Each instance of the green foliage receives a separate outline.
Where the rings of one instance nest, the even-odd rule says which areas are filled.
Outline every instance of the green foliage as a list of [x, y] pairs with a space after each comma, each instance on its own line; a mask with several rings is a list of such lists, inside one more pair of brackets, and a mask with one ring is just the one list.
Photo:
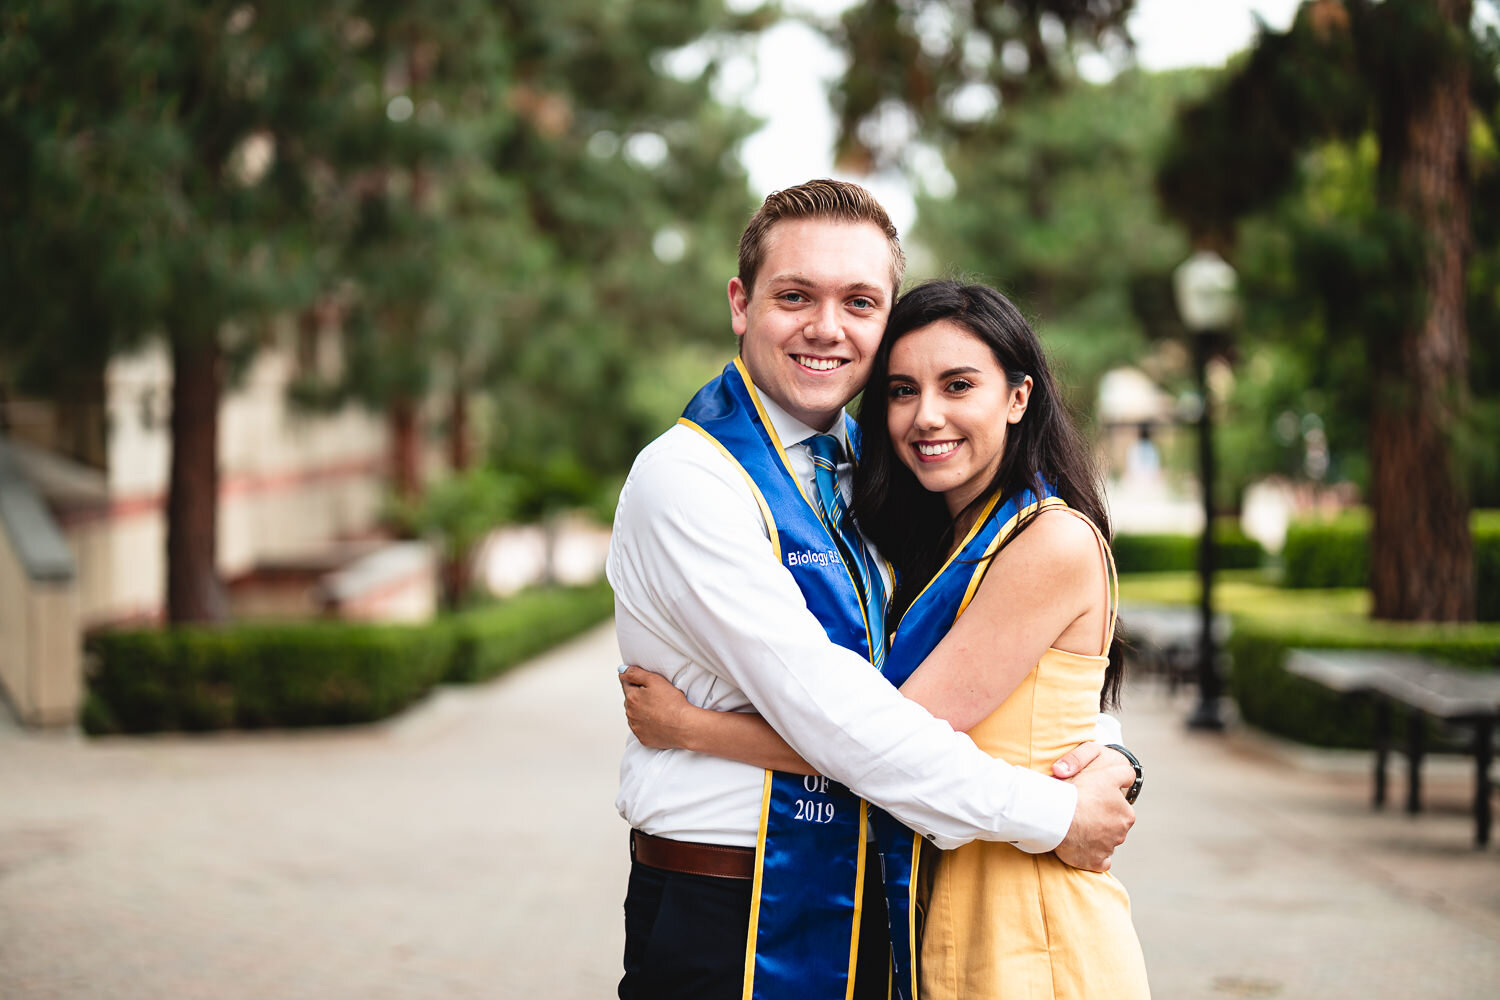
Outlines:
[[1293, 522], [1288, 525], [1282, 556], [1283, 566], [1283, 585], [1290, 588], [1366, 587], [1369, 579], [1370, 520], [1367, 511], [1348, 512], [1331, 520]]
[[[1372, 552], [1383, 615], [1461, 614], [1468, 605], [1462, 538], [1451, 512], [1500, 498], [1500, 462], [1492, 443], [1500, 427], [1500, 300], [1495, 296], [1500, 208], [1495, 135], [1500, 124], [1500, 44], [1493, 28], [1469, 16], [1469, 5], [1413, 0], [1322, 0], [1303, 4], [1289, 30], [1262, 32], [1250, 54], [1231, 68], [1205, 97], [1184, 109], [1157, 176], [1157, 189], [1170, 213], [1195, 235], [1235, 256], [1248, 306], [1240, 343], [1258, 376], [1234, 402], [1237, 439], [1252, 445], [1232, 453], [1233, 475], [1242, 479], [1292, 468], [1294, 479], [1353, 481], [1380, 509], [1444, 512], [1412, 515], [1405, 545], [1392, 538]], [[1255, 448], [1254, 436], [1297, 420], [1315, 423], [1315, 437]], [[1383, 421], [1412, 435], [1412, 444], [1391, 431], [1369, 432]]]
[[[1363, 587], [1369, 585], [1370, 521], [1367, 511], [1347, 512], [1334, 520], [1295, 522], [1289, 525], [1283, 555], [1284, 585], [1290, 588]], [[1479, 621], [1500, 621], [1500, 511], [1473, 511], [1470, 523], [1476, 579], [1476, 616]]]
[[454, 643], [450, 628], [299, 623], [295, 625], [250, 625], [216, 629], [184, 627], [169, 630], [104, 633], [89, 640], [89, 652], [95, 663], [84, 721], [89, 732], [137, 732], [307, 726], [366, 722], [388, 716], [416, 700], [442, 677]]
[[1036, 95], [1053, 92], [1077, 79], [1075, 59], [1085, 51], [1118, 53], [1128, 42], [1125, 25], [1135, 0], [1002, 0], [981, 4], [956, 4], [942, 0], [874, 0], [850, 7], [828, 34], [848, 55], [848, 64], [832, 95], [840, 117], [839, 161], [866, 170], [898, 164], [913, 151], [903, 128], [890, 128], [893, 104], [911, 113], [924, 135], [942, 140], [966, 138], [975, 126], [975, 103], [1010, 111]]
[[572, 589], [543, 589], [524, 592], [497, 605], [470, 610], [454, 616], [449, 624], [457, 641], [444, 679], [454, 683], [472, 683], [489, 679], [607, 618], [613, 613], [613, 595], [608, 586], [601, 584], [592, 587]]
[[1343, 698], [1321, 686], [1286, 672], [1284, 665], [1287, 650], [1294, 648], [1350, 648], [1409, 652], [1480, 670], [1500, 669], [1500, 625], [1453, 625], [1443, 626], [1367, 621], [1342, 617], [1288, 619], [1270, 616], [1236, 615], [1228, 647], [1233, 663], [1228, 685], [1244, 719], [1258, 728], [1314, 745], [1365, 748], [1372, 746], [1371, 711], [1366, 702]]
[[466, 561], [476, 545], [493, 529], [516, 520], [520, 507], [521, 483], [517, 477], [502, 474], [490, 467], [480, 466], [449, 477], [431, 486], [420, 499], [407, 502], [392, 500], [388, 515], [403, 533], [438, 539], [445, 560]]
[[1181, 234], [1166, 222], [1150, 191], [1155, 159], [1168, 134], [1176, 107], [1200, 93], [1209, 80], [1201, 71], [1152, 74], [1131, 70], [1105, 85], [1074, 84], [1031, 96], [1015, 108], [976, 125], [943, 153], [955, 186], [951, 195], [919, 197], [920, 219], [915, 235], [943, 273], [957, 270], [1000, 287], [1029, 315], [1057, 363], [1060, 376], [1078, 410], [1092, 403], [1099, 377], [1112, 366], [1136, 362], [1157, 330], [1148, 328], [1133, 310], [1134, 287], [1148, 275], [1162, 280], [1188, 253]]
[[[1195, 535], [1173, 534], [1137, 534], [1123, 533], [1115, 536], [1111, 545], [1119, 573], [1157, 573], [1194, 570], [1197, 565], [1200, 538]], [[1256, 569], [1264, 562], [1265, 553], [1259, 543], [1245, 535], [1234, 519], [1220, 519], [1215, 525], [1215, 565], [1218, 570]]]
[[91, 734], [343, 725], [384, 719], [417, 700], [438, 683], [485, 680], [608, 617], [614, 605], [607, 585], [589, 587], [526, 592], [509, 600], [419, 626], [318, 623], [108, 632], [90, 638], [88, 645], [92, 665], [82, 725]]

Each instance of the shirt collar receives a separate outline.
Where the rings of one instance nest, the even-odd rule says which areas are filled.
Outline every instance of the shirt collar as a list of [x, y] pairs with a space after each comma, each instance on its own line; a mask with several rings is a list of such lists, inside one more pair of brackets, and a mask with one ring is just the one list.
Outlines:
[[787, 412], [757, 386], [756, 390], [766, 414], [779, 439], [784, 447], [802, 443], [813, 435], [826, 433], [835, 437], [848, 455], [846, 425], [842, 410], [830, 429], [819, 429], [811, 427]]

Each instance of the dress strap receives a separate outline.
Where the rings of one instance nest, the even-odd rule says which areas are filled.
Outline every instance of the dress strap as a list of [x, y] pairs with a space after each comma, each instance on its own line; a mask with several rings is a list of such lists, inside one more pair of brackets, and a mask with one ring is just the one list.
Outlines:
[[1060, 508], [1084, 521], [1094, 533], [1106, 568], [1106, 623], [1100, 655], [1107, 655], [1113, 640], [1118, 618], [1119, 598], [1119, 588], [1118, 573], [1111, 549], [1100, 528], [1085, 514], [1069, 506], [1061, 506]]

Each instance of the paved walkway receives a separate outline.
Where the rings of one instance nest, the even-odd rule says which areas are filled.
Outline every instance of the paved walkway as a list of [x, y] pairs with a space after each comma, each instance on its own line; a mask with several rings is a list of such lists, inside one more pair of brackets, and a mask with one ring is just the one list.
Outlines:
[[[344, 732], [102, 740], [0, 731], [0, 997], [13, 1000], [64, 998], [283, 1000], [518, 998], [566, 1000], [611, 997], [619, 963], [626, 829], [612, 808], [617, 755], [625, 730], [618, 708], [613, 635], [606, 627], [488, 686], [447, 690], [393, 722]], [[1369, 814], [1364, 755], [1295, 754], [1243, 737], [1189, 737], [1178, 722], [1186, 710], [1151, 690], [1136, 690], [1124, 712], [1127, 736], [1151, 767], [1140, 822], [1116, 869], [1131, 890], [1158, 1000], [1232, 997], [1337, 998], [1491, 998], [1500, 983], [1500, 849], [1473, 851], [1463, 769], [1434, 768], [1426, 817]]]

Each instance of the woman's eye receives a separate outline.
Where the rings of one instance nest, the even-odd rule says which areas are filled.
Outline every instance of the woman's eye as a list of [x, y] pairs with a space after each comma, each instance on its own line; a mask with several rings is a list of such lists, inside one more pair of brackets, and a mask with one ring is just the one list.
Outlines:
[[956, 392], [962, 392], [972, 388], [972, 383], [964, 379], [954, 379], [948, 385], [948, 390]]
[[899, 398], [914, 395], [914, 391], [910, 385], [892, 385], [889, 390], [889, 396], [892, 398]]

